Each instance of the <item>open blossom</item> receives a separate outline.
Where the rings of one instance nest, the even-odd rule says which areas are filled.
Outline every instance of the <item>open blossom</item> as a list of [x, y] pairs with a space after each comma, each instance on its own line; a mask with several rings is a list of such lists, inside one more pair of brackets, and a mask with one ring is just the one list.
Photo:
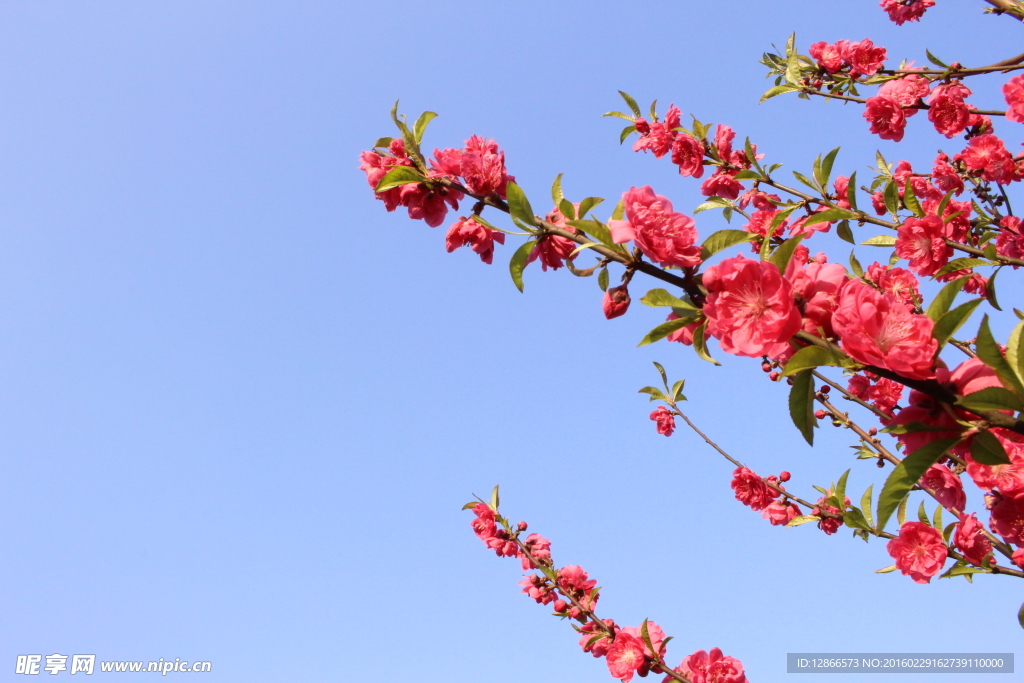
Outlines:
[[859, 280], [850, 280], [843, 286], [838, 307], [833, 315], [833, 327], [840, 337], [842, 349], [859, 362], [889, 369], [903, 376], [915, 379], [929, 379], [935, 376], [932, 360], [937, 350], [937, 342], [931, 335], [934, 324], [927, 316], [913, 314], [891, 295], [882, 293]]
[[[536, 533], [531, 533], [523, 543], [526, 549], [533, 557], [538, 562], [546, 564], [550, 563], [551, 557], [550, 547], [552, 542]], [[517, 556], [522, 560], [522, 567], [524, 571], [538, 568], [526, 555], [522, 550], [518, 550]]]
[[474, 195], [487, 196], [495, 191], [502, 200], [506, 198], [505, 190], [508, 182], [515, 180], [514, 176], [509, 175], [505, 167], [505, 156], [503, 151], [499, 151], [497, 142], [474, 135], [466, 141], [460, 164], [460, 174], [464, 180], [464, 184]]
[[977, 565], [982, 565], [985, 557], [991, 553], [992, 549], [991, 542], [983, 532], [983, 527], [974, 514], [969, 515], [961, 514], [953, 539], [955, 547], [963, 554], [966, 560]]
[[936, 158], [932, 172], [932, 181], [944, 194], [953, 190], [957, 197], [963, 192], [964, 186], [963, 179], [960, 177], [949, 163], [949, 158], [945, 153], [940, 153]]
[[645, 132], [641, 132], [641, 136], [633, 146], [634, 151], [651, 151], [657, 159], [663, 157], [672, 147], [676, 133], [673, 129], [680, 125], [681, 112], [674, 104], [669, 107], [664, 122], [645, 123]]
[[911, 270], [922, 276], [929, 276], [934, 274], [946, 264], [952, 254], [952, 247], [946, 246], [943, 219], [933, 215], [922, 218], [909, 218], [898, 227], [895, 250], [899, 258], [908, 259]]
[[900, 25], [908, 21], [918, 21], [928, 8], [934, 6], [934, 0], [883, 0], [879, 5], [888, 13], [890, 20]]
[[[678, 342], [688, 346], [693, 345], [693, 335], [695, 331], [704, 321], [697, 320], [669, 334], [666, 339], [671, 342]], [[666, 322], [673, 320], [679, 319], [679, 316], [672, 311], [666, 318]]]
[[673, 414], [663, 406], [661, 406], [650, 414], [650, 419], [657, 423], [657, 429], [658, 433], [667, 436], [671, 436], [675, 429], [675, 422]]
[[869, 402], [878, 410], [892, 417], [894, 408], [901, 399], [904, 386], [897, 382], [876, 376], [870, 373], [864, 373], [864, 375], [856, 374], [851, 377], [848, 386], [850, 393], [864, 401]]
[[1024, 76], [1018, 75], [1002, 86], [1002, 92], [1008, 105], [1008, 109], [1006, 113], [1006, 119], [1024, 124]]
[[834, 44], [829, 44], [822, 41], [811, 44], [809, 48], [809, 55], [816, 60], [820, 66], [830, 73], [834, 73], [840, 71], [845, 64], [845, 54], [849, 45], [848, 41], [842, 40]]
[[908, 118], [917, 113], [917, 109], [912, 107], [919, 104], [920, 100], [929, 94], [930, 88], [928, 79], [923, 76], [915, 74], [909, 74], [902, 77], [887, 81], [879, 87], [877, 95], [889, 97], [905, 108], [904, 115]]
[[[556, 270], [564, 265], [564, 261], [569, 257], [578, 245], [571, 239], [553, 234], [546, 234], [539, 238], [536, 244], [527, 258], [527, 265], [539, 259], [544, 272], [549, 268]], [[562, 214], [560, 208], [556, 207], [545, 216], [545, 221], [570, 232], [574, 230], [568, 225], [566, 216]], [[573, 205], [578, 211], [579, 203]]]
[[[582, 635], [579, 644], [585, 652], [589, 652], [595, 657], [601, 657], [606, 655], [614, 640], [593, 621], [589, 621], [578, 629]], [[614, 620], [607, 618], [601, 619], [607, 627], [615, 632], [615, 624]]]
[[[675, 671], [687, 677], [691, 683], [747, 683], [748, 680], [744, 673], [743, 666], [741, 662], [735, 658], [723, 655], [722, 651], [717, 647], [708, 652], [701, 650], [689, 655]], [[673, 680], [667, 677], [666, 680]]]
[[701, 185], [701, 193], [706, 197], [716, 196], [727, 199], [733, 200], [737, 199], [740, 194], [744, 189], [743, 185], [734, 179], [734, 177], [738, 171], [727, 171], [720, 168]]
[[948, 138], [952, 138], [965, 130], [969, 124], [970, 112], [963, 98], [971, 92], [957, 80], [951, 83], [938, 86], [934, 89], [928, 99], [929, 104], [928, 117], [938, 132]]
[[935, 462], [925, 473], [921, 478], [920, 485], [933, 491], [937, 501], [946, 508], [963, 511], [966, 505], [966, 497], [961, 479], [947, 467]]
[[858, 42], [849, 44], [845, 54], [846, 61], [850, 64], [850, 72], [852, 77], [863, 76], [873, 76], [883, 65], [887, 55], [886, 48], [874, 45], [870, 38]]
[[518, 584], [523, 586], [523, 592], [540, 604], [549, 604], [559, 598], [553, 586], [549, 583], [545, 577], [537, 574], [529, 574]]
[[[665, 634], [662, 628], [654, 622], [648, 620], [647, 625], [648, 633], [653, 649], [645, 647], [645, 655], [652, 657], [656, 655], [660, 655], [665, 638]], [[642, 627], [624, 627], [622, 631], [633, 636], [642, 641]]]
[[606, 663], [612, 676], [621, 680], [625, 683], [631, 681], [636, 671], [642, 667], [645, 661], [644, 654], [645, 646], [641, 639], [625, 632], [625, 630], [620, 630], [615, 636], [613, 643], [609, 648], [606, 655]]
[[1004, 216], [999, 223], [1001, 229], [996, 239], [997, 251], [999, 254], [1013, 258], [1020, 258], [1024, 257], [1024, 230], [1022, 230], [1022, 222], [1019, 217], [1011, 216]]
[[889, 541], [887, 545], [887, 551], [894, 560], [897, 567], [903, 574], [909, 576], [917, 583], [929, 583], [932, 576], [940, 572], [948, 556], [948, 551], [945, 545], [940, 531], [922, 522], [906, 522], [901, 527], [898, 537]]
[[966, 148], [959, 154], [955, 155], [955, 159], [962, 162], [971, 171], [980, 172], [982, 179], [1003, 184], [1008, 184], [1017, 178], [1016, 164], [1001, 139], [991, 133], [972, 138]]
[[1018, 546], [1024, 546], [1024, 496], [1020, 495], [1014, 497], [999, 495], [990, 508], [991, 512], [990, 526], [992, 530], [1008, 541]]
[[899, 267], [888, 267], [874, 261], [867, 269], [867, 277], [883, 291], [893, 295], [896, 299], [911, 308], [915, 307], [921, 300], [921, 295], [919, 289], [919, 281], [911, 272]]
[[863, 115], [868, 121], [870, 125], [870, 132], [879, 135], [880, 139], [899, 141], [903, 139], [906, 122], [906, 116], [903, 109], [897, 101], [892, 97], [876, 95], [867, 99]]
[[700, 247], [695, 244], [697, 233], [693, 219], [681, 213], [673, 211], [672, 203], [665, 197], [655, 194], [650, 185], [639, 188], [633, 187], [623, 195], [626, 220], [613, 220], [608, 223], [614, 241], [619, 244], [633, 239], [643, 253], [661, 266], [691, 267], [701, 264]]
[[471, 523], [474, 532], [481, 540], [486, 541], [496, 535], [497, 529], [495, 518], [495, 513], [490, 507], [483, 503], [477, 503], [475, 507], [472, 509], [475, 516]]
[[505, 235], [499, 231], [490, 229], [471, 218], [460, 217], [459, 221], [453, 224], [446, 235], [446, 249], [449, 253], [462, 246], [468, 246], [479, 255], [484, 263], [491, 264], [493, 259], [494, 243], [505, 244]]
[[811, 261], [801, 268], [793, 258], [787, 268], [786, 277], [791, 283], [795, 302], [802, 317], [801, 326], [804, 331], [820, 336], [833, 337], [832, 316], [838, 305], [840, 291], [847, 279], [846, 270], [842, 265]]
[[731, 486], [734, 490], [736, 499], [756, 511], [760, 511], [766, 508], [779, 494], [768, 487], [764, 481], [750, 469], [743, 467], [739, 467], [734, 471]]
[[672, 144], [672, 152], [671, 161], [678, 166], [680, 175], [700, 178], [704, 173], [703, 158], [706, 150], [703, 142], [685, 133], [680, 133]]
[[775, 500], [766, 507], [762, 512], [762, 517], [767, 520], [773, 525], [779, 525], [784, 526], [797, 517], [801, 515], [801, 510], [797, 505], [786, 500]]
[[1005, 437], [1001, 430], [995, 430], [991, 433], [1000, 441], [1010, 460], [1009, 464], [987, 465], [976, 462], [969, 454], [965, 456], [967, 463], [967, 473], [978, 487], [990, 492], [997, 488], [1002, 494], [1012, 496], [1024, 495], [1024, 445], [1012, 439]]
[[704, 311], [708, 319], [708, 333], [718, 339], [723, 351], [737, 355], [755, 357], [765, 355], [776, 357], [789, 351], [788, 340], [800, 329], [801, 315], [795, 305], [791, 285], [771, 262], [750, 260], [738, 255], [708, 268], [703, 279], [703, 284], [709, 293]]

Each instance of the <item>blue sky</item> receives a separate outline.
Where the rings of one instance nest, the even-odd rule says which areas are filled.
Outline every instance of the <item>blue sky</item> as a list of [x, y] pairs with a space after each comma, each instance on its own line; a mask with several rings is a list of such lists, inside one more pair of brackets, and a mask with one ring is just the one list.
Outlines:
[[[773, 160], [806, 172], [814, 155], [844, 144], [835, 173], [872, 166], [876, 149], [926, 165], [942, 142], [918, 116], [900, 146], [871, 138], [858, 108], [781, 97], [758, 106], [766, 82], [759, 55], [796, 30], [799, 44], [871, 37], [898, 58], [923, 60], [924, 48], [967, 64], [988, 64], [1019, 52], [1019, 25], [941, 0], [922, 23], [895, 28], [873, 2], [532, 2], [151, 2], [5, 2], [0, 13], [0, 277], [0, 586], [0, 671], [12, 672], [17, 654], [96, 653], [98, 660], [208, 659], [211, 681], [347, 680], [494, 681], [611, 680], [603, 663], [579, 652], [573, 631], [520, 593], [518, 563], [493, 557], [473, 536], [461, 504], [501, 483], [504, 511], [551, 539], [557, 563], [583, 565], [602, 587], [601, 611], [623, 625], [654, 619], [671, 635], [670, 660], [716, 646], [744, 661], [751, 681], [784, 681], [786, 652], [1012, 652], [1021, 637], [1013, 617], [1024, 593], [1011, 579], [943, 580], [924, 586], [873, 571], [892, 562], [881, 545], [802, 528], [775, 529], [732, 498], [729, 466], [688, 431], [667, 439], [656, 434], [639, 387], [656, 382], [652, 359], [687, 381], [688, 413], [721, 445], [760, 473], [793, 471], [792, 489], [808, 493], [853, 466], [850, 487], [858, 496], [879, 472], [851, 458], [847, 434], [823, 429], [812, 451], [788, 422], [784, 388], [766, 381], [755, 360], [731, 358], [715, 369], [678, 345], [635, 346], [660, 315], [637, 305], [623, 319], [603, 320], [596, 283], [529, 267], [523, 295], [508, 280], [506, 247], [488, 268], [467, 250], [445, 254], [442, 231], [383, 210], [356, 169], [358, 153], [392, 131], [387, 112], [397, 98], [404, 112], [436, 111], [425, 146], [456, 146], [473, 133], [495, 138], [538, 211], [559, 171], [568, 197], [617, 197], [632, 185], [650, 184], [687, 213], [700, 202], [698, 183], [678, 178], [669, 164], [618, 146], [619, 125], [599, 114], [622, 107], [616, 89], [733, 127]], [[702, 236], [726, 225], [709, 211], [697, 217]], [[996, 80], [975, 101], [997, 105]], [[1005, 298], [1021, 290], [1004, 276]]]

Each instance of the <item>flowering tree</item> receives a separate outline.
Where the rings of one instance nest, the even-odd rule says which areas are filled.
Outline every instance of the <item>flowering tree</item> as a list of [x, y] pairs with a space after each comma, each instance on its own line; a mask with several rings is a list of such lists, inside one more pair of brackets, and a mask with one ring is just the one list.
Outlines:
[[[1024, 227], [1012, 208], [1009, 190], [1024, 177], [1024, 155], [1010, 151], [1016, 125], [1024, 121], [1024, 54], [974, 68], [926, 54], [930, 67], [890, 63], [887, 50], [870, 40], [811, 43], [803, 54], [792, 36], [783, 50], [762, 57], [774, 82], [761, 101], [790, 93], [860, 104], [869, 134], [899, 142], [918, 112], [951, 147], [915, 171], [910, 160], [888, 161], [877, 153], [872, 176], [832, 175], [839, 148], [815, 158], [809, 175], [794, 171], [792, 181], [726, 124], [685, 123], [674, 104], [660, 117], [653, 103], [646, 115], [631, 96], [621, 92], [629, 111], [605, 114], [628, 121], [619, 139], [635, 138], [633, 149], [671, 162], [682, 176], [700, 180], [704, 201], [691, 214], [717, 209], [738, 226], [701, 237], [696, 222], [649, 186], [629, 188], [605, 220], [595, 212], [603, 200], [592, 196], [575, 203], [563, 195], [560, 176], [552, 183], [552, 208], [541, 218], [506, 167], [504, 154], [494, 141], [473, 135], [462, 148], [435, 149], [429, 161], [420, 148], [433, 113], [423, 113], [412, 125], [392, 110], [399, 136], [382, 138], [360, 158], [370, 186], [389, 212], [401, 207], [433, 228], [445, 222], [449, 209], [470, 206], [446, 231], [446, 250], [468, 247], [489, 265], [508, 235], [524, 239], [510, 256], [510, 277], [522, 292], [525, 269], [536, 260], [543, 271], [565, 268], [577, 277], [596, 277], [606, 318], [622, 317], [631, 305], [630, 289], [637, 274], [660, 281], [640, 299], [644, 305], [666, 309], [666, 321], [645, 334], [642, 345], [664, 340], [690, 346], [699, 358], [712, 363], [711, 338], [725, 354], [758, 358], [770, 380], [790, 384], [788, 405], [793, 424], [810, 445], [821, 420], [851, 431], [857, 456], [885, 471], [853, 504], [847, 493], [848, 469], [833, 484], [804, 497], [787, 489], [790, 472], [761, 477], [713, 442], [680, 410], [684, 380], [671, 381], [660, 364], [661, 385], [640, 389], [659, 405], [650, 415], [659, 433], [671, 437], [678, 417], [734, 466], [734, 497], [776, 526], [814, 523], [828, 535], [845, 526], [861, 539], [882, 538], [893, 563], [879, 572], [899, 571], [915, 582], [983, 573], [1024, 579], [1024, 314], [997, 296], [997, 274], [1024, 266]], [[584, 651], [605, 659], [612, 676], [624, 681], [653, 672], [678, 682], [745, 682], [742, 663], [716, 649], [695, 651], [675, 667], [665, 658], [669, 639], [654, 621], [624, 628], [597, 612], [599, 590], [581, 566], [555, 564], [549, 540], [500, 514], [497, 486], [489, 499], [469, 502], [474, 532], [495, 554], [522, 560], [524, 593], [574, 624]], [[864, 266], [852, 253], [847, 266], [810, 251], [808, 241], [834, 228], [839, 239], [892, 252]], [[898, 24], [920, 20], [934, 0], [884, 0], [880, 7]], [[1006, 110], [980, 110], [969, 102], [973, 87], [1000, 87]], [[1024, 1], [988, 0], [991, 12], [1024, 22]], [[991, 332], [990, 316], [1019, 317], [1004, 344]], [[965, 483], [981, 490], [985, 510], [968, 510]], [[921, 294], [921, 277], [940, 284], [929, 301]], [[919, 491], [917, 520], [907, 520], [908, 501]], [[494, 211], [509, 215], [508, 229], [492, 223]], [[597, 259], [591, 266], [576, 263], [587, 251]], [[835, 397], [854, 405], [843, 411]]]

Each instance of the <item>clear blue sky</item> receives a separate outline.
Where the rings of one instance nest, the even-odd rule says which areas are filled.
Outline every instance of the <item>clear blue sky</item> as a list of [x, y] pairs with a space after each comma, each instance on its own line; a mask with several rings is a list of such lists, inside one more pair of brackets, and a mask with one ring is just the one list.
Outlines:
[[[442, 231], [383, 210], [356, 169], [358, 152], [392, 131], [387, 110], [400, 97], [404, 112], [437, 111], [426, 145], [457, 146], [473, 132], [497, 139], [538, 211], [559, 171], [569, 197], [615, 197], [632, 185], [651, 184], [687, 213], [700, 202], [697, 184], [616, 142], [620, 126], [599, 114], [621, 107], [617, 89], [732, 126], [774, 160], [805, 171], [816, 154], [844, 144], [835, 172], [867, 171], [876, 148], [927, 165], [941, 140], [917, 116], [902, 146], [869, 138], [858, 108], [783, 98], [756, 104], [766, 87], [760, 53], [797, 30], [799, 44], [870, 37], [899, 57], [923, 60], [924, 48], [967, 64], [986, 64], [1020, 52], [1019, 24], [981, 15], [974, 3], [940, 1], [921, 24], [896, 28], [872, 1], [599, 2], [8, 2], [0, 8], [0, 587], [0, 680], [12, 679], [17, 654], [93, 653], [101, 660], [211, 660], [207, 681], [610, 682], [604, 663], [580, 652], [571, 628], [519, 593], [517, 562], [495, 559], [472, 535], [462, 503], [500, 482], [505, 512], [552, 539], [556, 562], [583, 565], [603, 588], [600, 612], [627, 626], [651, 617], [671, 633], [670, 660], [717, 646], [742, 660], [754, 682], [784, 681], [787, 651], [1013, 651], [1022, 638], [1013, 618], [1024, 592], [1014, 579], [943, 580], [924, 586], [873, 570], [892, 563], [882, 546], [805, 528], [775, 529], [732, 498], [729, 466], [686, 430], [669, 439], [656, 435], [638, 388], [655, 380], [651, 359], [686, 378], [691, 416], [728, 450], [762, 474], [791, 470], [794, 489], [808, 493], [853, 466], [850, 488], [858, 495], [879, 473], [851, 459], [847, 435], [824, 430], [811, 451], [788, 422], [784, 388], [768, 382], [750, 358], [712, 368], [678, 345], [634, 346], [660, 315], [637, 305], [626, 317], [605, 322], [595, 282], [529, 267], [523, 295], [508, 280], [506, 248], [489, 268], [467, 251], [445, 254]], [[724, 226], [710, 211], [697, 217], [702, 236]], [[978, 103], [997, 105], [994, 86]]]

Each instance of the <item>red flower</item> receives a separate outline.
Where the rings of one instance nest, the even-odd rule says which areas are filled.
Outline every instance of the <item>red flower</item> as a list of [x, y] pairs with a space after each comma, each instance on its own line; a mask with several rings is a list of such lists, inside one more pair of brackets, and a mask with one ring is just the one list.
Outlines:
[[606, 655], [606, 660], [610, 674], [626, 683], [631, 681], [636, 671], [642, 667], [645, 661], [644, 652], [645, 647], [643, 642], [638, 638], [625, 632], [621, 629], [616, 635], [613, 642]]
[[657, 433], [667, 436], [671, 436], [675, 429], [675, 422], [673, 414], [663, 406], [657, 409], [650, 414], [650, 419], [657, 422]]
[[906, 116], [900, 104], [892, 97], [876, 95], [867, 99], [863, 115], [870, 124], [870, 132], [879, 135], [881, 139], [897, 141], [902, 140], [906, 123]]
[[756, 511], [760, 511], [768, 507], [779, 494], [769, 488], [761, 478], [748, 468], [740, 467], [734, 471], [731, 486], [734, 490], [736, 499]]
[[910, 576], [916, 583], [929, 583], [932, 576], [940, 572], [949, 554], [940, 531], [922, 522], [905, 522], [900, 529], [899, 537], [888, 541], [887, 551], [894, 560], [897, 567], [905, 575]]

